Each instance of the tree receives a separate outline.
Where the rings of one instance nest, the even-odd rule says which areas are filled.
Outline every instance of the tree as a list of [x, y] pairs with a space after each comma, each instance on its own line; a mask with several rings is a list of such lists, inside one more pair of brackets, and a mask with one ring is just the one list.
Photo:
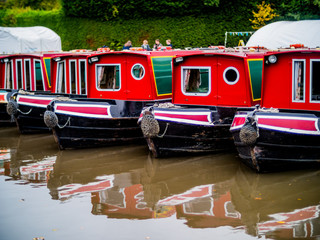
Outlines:
[[254, 29], [258, 29], [267, 24], [265, 23], [271, 20], [275, 17], [278, 16], [275, 12], [275, 10], [271, 8], [271, 4], [266, 4], [264, 0], [262, 3], [257, 5], [258, 11], [259, 12], [252, 11], [254, 19], [253, 20], [249, 19], [252, 24], [253, 24], [252, 28]]

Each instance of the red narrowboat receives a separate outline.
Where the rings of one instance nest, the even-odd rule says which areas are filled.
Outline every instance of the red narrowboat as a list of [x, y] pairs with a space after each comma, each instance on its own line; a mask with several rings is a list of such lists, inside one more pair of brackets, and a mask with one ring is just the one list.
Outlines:
[[260, 102], [261, 89], [262, 65], [263, 52], [229, 52], [226, 50], [212, 50], [199, 53], [192, 53], [186, 56], [178, 56], [174, 58], [173, 73], [173, 104], [155, 105], [144, 109], [141, 114], [139, 121], [143, 132], [149, 147], [155, 157], [159, 157], [168, 155], [187, 153], [199, 153], [220, 151], [233, 148], [232, 137], [229, 130], [234, 114], [238, 108], [246, 108], [251, 107]]
[[312, 49], [298, 49], [294, 50], [281, 50], [267, 53], [264, 57], [263, 77], [261, 107], [249, 112], [238, 112], [234, 119], [230, 130], [234, 137], [234, 141], [240, 156], [244, 161], [248, 165], [258, 172], [271, 171], [277, 171], [281, 169], [287, 169], [298, 166], [305, 167], [315, 165], [319, 166], [320, 152], [320, 80], [320, 50]]
[[20, 89], [30, 90], [45, 91], [50, 90], [50, 85], [48, 75], [48, 70], [50, 70], [47, 59], [49, 58], [49, 54], [47, 57], [42, 54], [14, 54], [10, 55], [5, 55], [0, 57], [0, 90], [0, 122], [5, 123], [13, 122], [11, 117], [7, 112], [7, 105], [10, 100], [10, 97]]
[[54, 100], [48, 107], [48, 111], [44, 118], [48, 127], [52, 128], [60, 149], [91, 147], [120, 144], [142, 140], [143, 136], [137, 122], [138, 118], [143, 107], [154, 104], [155, 102], [167, 100], [171, 99], [172, 91], [172, 68], [171, 66], [172, 58], [178, 53], [174, 51], [151, 52], [147, 51], [120, 51], [116, 52], [95, 53], [88, 58], [88, 99], [78, 99], [77, 101], [67, 100]]
[[12, 101], [9, 103], [12, 107], [11, 114], [15, 117], [18, 128], [21, 133], [39, 131], [48, 131], [50, 130], [45, 124], [43, 120], [43, 115], [46, 110], [48, 104], [54, 99], [58, 97], [86, 97], [87, 81], [87, 63], [86, 58], [90, 53], [85, 52], [83, 53], [63, 52], [65, 53], [56, 54], [50, 57], [43, 57], [43, 64], [47, 60], [50, 67], [50, 74], [46, 78], [45, 85], [36, 86], [34, 84], [28, 85], [23, 85], [18, 89], [25, 89], [15, 93], [15, 102]]

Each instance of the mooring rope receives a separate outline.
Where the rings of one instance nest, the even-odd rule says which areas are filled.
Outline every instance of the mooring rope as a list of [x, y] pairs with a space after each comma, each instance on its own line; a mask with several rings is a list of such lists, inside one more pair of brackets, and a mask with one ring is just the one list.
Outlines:
[[161, 135], [156, 136], [159, 138], [163, 138], [167, 131], [169, 124], [170, 123], [166, 123], [166, 127], [163, 134]]

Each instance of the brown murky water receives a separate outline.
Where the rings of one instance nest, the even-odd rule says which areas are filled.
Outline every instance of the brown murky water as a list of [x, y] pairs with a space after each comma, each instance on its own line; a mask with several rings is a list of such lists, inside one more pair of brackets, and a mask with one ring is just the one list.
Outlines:
[[97, 149], [59, 151], [51, 134], [19, 135], [16, 128], [0, 128], [0, 239], [69, 239], [148, 239], [152, 240], [173, 239], [294, 239], [320, 239], [320, 170], [306, 170], [267, 174], [256, 174], [241, 163], [235, 153], [162, 159], [154, 159], [150, 157], [146, 146], [135, 145]]

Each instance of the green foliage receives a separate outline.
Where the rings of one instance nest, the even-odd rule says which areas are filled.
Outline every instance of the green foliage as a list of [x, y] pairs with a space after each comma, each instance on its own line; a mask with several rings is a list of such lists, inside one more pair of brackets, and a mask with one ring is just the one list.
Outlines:
[[309, 18], [311, 16], [315, 16], [311, 18], [318, 18], [319, 20], [320, 10], [320, 0], [283, 0], [281, 1], [274, 1], [273, 7], [274, 6], [276, 6], [276, 10], [277, 12], [281, 17], [282, 18], [290, 20], [300, 20]]
[[60, 7], [60, 0], [7, 0], [4, 5], [4, 8], [8, 8], [6, 9], [13, 8], [27, 8], [43, 10], [49, 10], [56, 9]]
[[67, 16], [84, 17], [102, 20], [108, 20], [116, 18], [128, 19], [129, 18], [139, 18], [158, 17], [167, 16], [171, 17], [178, 16], [182, 16], [208, 13], [212, 9], [219, 5], [219, 0], [199, 0], [201, 1], [187, 0], [182, 1], [176, 0], [151, 0], [147, 1], [143, 0], [102, 0], [98, 1], [76, 0], [71, 1], [69, 0], [63, 0], [63, 8]]

